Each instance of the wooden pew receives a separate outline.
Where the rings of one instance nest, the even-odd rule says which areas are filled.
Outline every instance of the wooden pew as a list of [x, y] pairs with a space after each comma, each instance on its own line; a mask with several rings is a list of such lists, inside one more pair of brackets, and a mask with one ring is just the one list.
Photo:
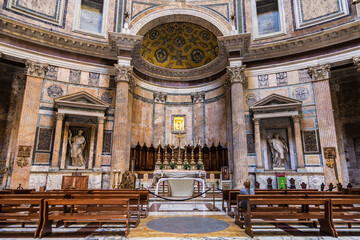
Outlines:
[[133, 218], [130, 219], [130, 223], [134, 223], [136, 228], [140, 222], [141, 206], [140, 198], [140, 194], [126, 194], [122, 193], [124, 194], [76, 194], [72, 195], [72, 199], [129, 199], [129, 205], [130, 213], [135, 216], [134, 220]]
[[42, 212], [44, 203], [44, 199], [16, 198], [0, 198], [0, 222], [9, 223], [21, 223], [22, 227], [23, 227], [25, 223], [37, 223], [37, 228], [34, 233], [34, 238], [36, 238], [40, 231], [40, 227], [42, 223]]
[[229, 200], [229, 196], [232, 196], [228, 194], [231, 192], [234, 192], [239, 193], [240, 189], [223, 189], [222, 192], [222, 209], [225, 213], [226, 212], [228, 208], [228, 207], [232, 204], [228, 202], [231, 200]]
[[358, 206], [354, 206], [356, 203], [356, 205], [360, 205], [360, 196], [358, 195], [356, 196], [347, 196], [344, 198], [339, 198], [331, 199], [330, 204], [331, 204], [332, 212], [332, 219], [333, 223], [347, 223], [349, 228], [351, 228], [354, 223], [356, 224], [360, 224], [360, 207]]
[[[130, 220], [129, 199], [66, 199], [64, 200], [45, 200], [44, 203], [43, 220], [39, 235], [39, 239], [53, 232], [52, 231], [52, 223], [55, 221], [63, 221], [64, 224], [69, 223], [97, 222], [100, 224], [109, 222], [116, 223], [125, 224], [126, 228], [125, 233], [126, 237], [130, 231]], [[56, 206], [71, 206], [71, 212], [69, 213], [50, 208], [51, 205]]]
[[[314, 219], [318, 220], [320, 224], [320, 231], [334, 237], [338, 236], [331, 220], [331, 207], [329, 199], [298, 199], [286, 198], [285, 196], [281, 199], [249, 199], [246, 212], [244, 213], [245, 231], [249, 236], [254, 237], [252, 225], [259, 222], [255, 220], [261, 219], [261, 223], [308, 223], [312, 224]], [[262, 208], [263, 210], [257, 208], [253, 209], [250, 206], [255, 204], [256, 205], [272, 205], [273, 207]], [[304, 205], [310, 206], [304, 211], [298, 211], [303, 208]], [[312, 207], [309, 205], [323, 206], [322, 208], [316, 207]], [[285, 207], [289, 205], [292, 207]]]

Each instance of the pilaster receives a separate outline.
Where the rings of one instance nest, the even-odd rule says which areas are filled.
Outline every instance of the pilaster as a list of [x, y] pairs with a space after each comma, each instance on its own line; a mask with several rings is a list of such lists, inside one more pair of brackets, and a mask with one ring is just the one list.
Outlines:
[[160, 141], [160, 144], [164, 146], [166, 144], [164, 136], [165, 126], [165, 105], [167, 97], [167, 93], [161, 92], [155, 92], [153, 93], [154, 105], [154, 144], [158, 144]]
[[99, 169], [101, 168], [102, 156], [103, 138], [104, 130], [104, 125], [105, 117], [98, 117], [98, 126], [97, 137], [96, 150], [95, 163], [94, 167], [95, 169]]
[[297, 165], [297, 170], [300, 171], [305, 168], [305, 165], [303, 151], [301, 138], [301, 134], [300, 119], [299, 115], [293, 115], [292, 118], [294, 126], [295, 144], [296, 149]]
[[335, 147], [336, 151], [336, 163], [338, 170], [339, 177], [339, 181], [342, 182], [342, 174], [337, 144], [337, 140], [333, 110], [331, 96], [329, 81], [330, 73], [330, 64], [326, 64], [307, 68], [312, 78], [314, 91], [317, 116], [319, 131], [321, 146], [322, 155], [324, 167], [325, 179], [327, 187], [331, 183], [335, 184], [337, 182], [334, 168], [331, 168], [326, 165], [326, 160], [324, 157], [324, 147]]
[[193, 105], [193, 111], [194, 117], [193, 115], [194, 121], [194, 127], [193, 125], [194, 130], [194, 134], [193, 138], [196, 143], [200, 138], [205, 144], [204, 133], [204, 108], [205, 92], [194, 92], [190, 94], [192, 99]]
[[56, 127], [54, 140], [52, 157], [51, 168], [58, 169], [59, 169], [59, 158], [60, 150], [61, 140], [63, 121], [65, 117], [65, 114], [63, 113], [56, 113]]
[[[17, 188], [20, 183], [24, 188], [27, 188], [29, 184], [29, 179], [35, 138], [41, 94], [42, 87], [44, 78], [48, 68], [48, 65], [28, 60], [26, 60], [26, 74], [27, 76], [22, 109], [20, 118], [18, 135], [15, 154], [15, 159], [12, 172], [10, 188]], [[28, 150], [24, 155], [23, 150]]]
[[259, 169], [260, 171], [264, 169], [263, 164], [262, 154], [261, 145], [261, 140], [260, 123], [260, 119], [256, 118], [253, 119], [254, 123], [255, 140], [255, 144], [256, 162], [256, 168], [257, 172]]

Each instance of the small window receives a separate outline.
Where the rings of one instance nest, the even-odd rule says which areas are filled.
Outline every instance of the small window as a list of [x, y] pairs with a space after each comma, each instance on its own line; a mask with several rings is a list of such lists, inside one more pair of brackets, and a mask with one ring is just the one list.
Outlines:
[[106, 19], [107, 11], [107, 7], [108, 0], [78, 0], [76, 8], [76, 16], [78, 16], [74, 23], [74, 30], [82, 33], [94, 35], [100, 35], [105, 36]]
[[284, 28], [284, 20], [283, 13], [282, 0], [252, 0], [252, 10], [254, 29], [254, 38], [260, 38], [285, 33]]

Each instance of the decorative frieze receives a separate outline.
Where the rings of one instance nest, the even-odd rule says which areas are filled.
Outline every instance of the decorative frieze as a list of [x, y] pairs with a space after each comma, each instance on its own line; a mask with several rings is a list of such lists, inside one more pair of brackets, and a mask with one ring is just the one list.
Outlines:
[[43, 78], [44, 78], [46, 73], [48, 69], [48, 64], [44, 64], [29, 60], [28, 58], [25, 63], [27, 71], [26, 72], [27, 75], [32, 77]]
[[[360, 57], [355, 57], [353, 58], [353, 62], [355, 66], [355, 67], [359, 73], [360, 71]], [[360, 0], [359, 1], [360, 3]]]
[[245, 75], [245, 70], [246, 66], [244, 65], [241, 66], [227, 67], [227, 72], [228, 70], [229, 77], [231, 84], [236, 83], [244, 83], [245, 81], [246, 76]]
[[153, 98], [155, 102], [160, 103], [164, 103], [166, 102], [167, 94], [168, 93], [160, 92], [154, 92], [153, 94]]
[[115, 64], [116, 76], [115, 81], [117, 82], [122, 81], [127, 82], [129, 83], [132, 77], [133, 68], [132, 66], [128, 66]]
[[316, 81], [327, 80], [330, 78], [330, 70], [331, 66], [328, 62], [328, 64], [320, 65], [314, 67], [310, 67], [309, 66], [308, 71], [312, 79], [312, 81]]
[[191, 93], [192, 102], [195, 103], [199, 103], [204, 102], [205, 98], [205, 92], [193, 92], [195, 93]]

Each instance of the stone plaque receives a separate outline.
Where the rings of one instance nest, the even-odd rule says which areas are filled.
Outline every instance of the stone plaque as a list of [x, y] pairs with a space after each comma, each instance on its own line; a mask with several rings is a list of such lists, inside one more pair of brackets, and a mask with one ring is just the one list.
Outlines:
[[255, 154], [255, 143], [254, 134], [247, 134], [247, 150], [248, 154]]
[[104, 154], [111, 154], [112, 140], [112, 132], [110, 131], [104, 131], [103, 141], [103, 145], [102, 152]]
[[89, 85], [92, 86], [99, 86], [99, 84], [100, 74], [98, 73], [91, 73], [90, 71], [89, 76]]
[[36, 153], [35, 156], [35, 163], [38, 164], [47, 164], [49, 163], [50, 153]]
[[58, 71], [58, 67], [50, 65], [49, 64], [48, 70], [46, 74], [46, 78], [49, 79], [57, 80], [55, 79], [57, 79]]
[[268, 75], [259, 75], [258, 78], [258, 86], [259, 88], [263, 87], [267, 87], [269, 86]]
[[53, 130], [52, 128], [39, 128], [38, 134], [37, 145], [37, 146], [36, 150], [39, 151], [47, 151], [47, 152], [51, 150], [51, 146]]
[[319, 153], [319, 147], [318, 142], [317, 131], [315, 130], [306, 130], [304, 131], [303, 132], [303, 137], [304, 153], [306, 154], [315, 153]]
[[16, 156], [21, 157], [30, 157], [31, 151], [31, 146], [27, 146], [21, 145], [19, 146], [18, 155]]
[[70, 70], [69, 81], [71, 83], [80, 83], [80, 81], [81, 71], [77, 70], [70, 69], [72, 70]]

